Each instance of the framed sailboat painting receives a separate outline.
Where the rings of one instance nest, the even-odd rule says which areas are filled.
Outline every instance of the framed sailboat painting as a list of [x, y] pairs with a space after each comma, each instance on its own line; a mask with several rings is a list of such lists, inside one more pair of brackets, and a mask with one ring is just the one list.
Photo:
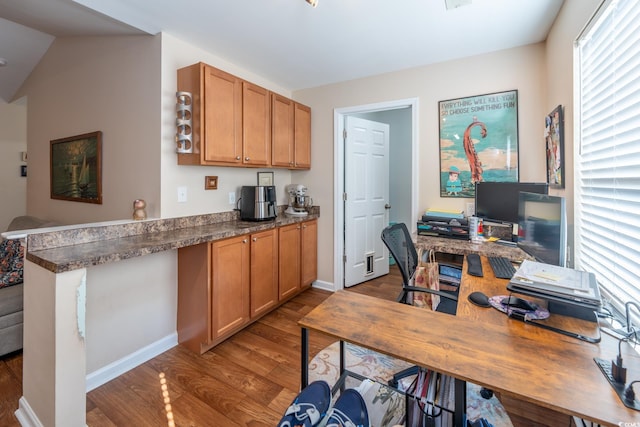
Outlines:
[[50, 172], [51, 198], [56, 199], [89, 203], [102, 204], [102, 188], [101, 183], [102, 161], [101, 157], [102, 149], [102, 133], [98, 131], [85, 134], [50, 141]]

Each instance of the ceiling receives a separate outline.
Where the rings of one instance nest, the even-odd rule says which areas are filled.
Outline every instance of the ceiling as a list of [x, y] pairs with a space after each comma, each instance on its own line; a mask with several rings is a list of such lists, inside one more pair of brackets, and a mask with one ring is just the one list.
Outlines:
[[[343, 81], [545, 41], [549, 30], [564, 0], [319, 0], [316, 9], [301, 0], [0, 0], [0, 58], [6, 59], [7, 65], [0, 68], [0, 97], [9, 102], [56, 37], [108, 35], [155, 34], [162, 31], [261, 76], [284, 88], [295, 90]], [[447, 9], [449, 3], [472, 3]]]

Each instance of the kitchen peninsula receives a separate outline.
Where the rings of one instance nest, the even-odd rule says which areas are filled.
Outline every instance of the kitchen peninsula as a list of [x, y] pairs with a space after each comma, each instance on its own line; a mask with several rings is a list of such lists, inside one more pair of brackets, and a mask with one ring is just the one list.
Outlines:
[[103, 265], [118, 262], [124, 263], [134, 258], [203, 245], [210, 245], [240, 236], [251, 235], [269, 230], [295, 228], [296, 224], [316, 224], [320, 209], [315, 206], [307, 217], [287, 217], [282, 214], [275, 221], [257, 222], [239, 221], [235, 212], [166, 219], [87, 225], [71, 228], [67, 227], [51, 232], [28, 235], [25, 267], [24, 310], [23, 394], [16, 415], [23, 425], [86, 426], [86, 402], [87, 372], [85, 315], [87, 288], [92, 289], [93, 271]]

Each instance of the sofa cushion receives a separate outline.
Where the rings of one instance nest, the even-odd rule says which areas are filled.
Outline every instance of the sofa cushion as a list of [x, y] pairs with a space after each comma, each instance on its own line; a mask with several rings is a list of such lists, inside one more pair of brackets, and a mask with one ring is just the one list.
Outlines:
[[23, 282], [24, 252], [24, 245], [20, 239], [5, 239], [0, 242], [0, 288], [15, 285]]
[[23, 345], [23, 323], [19, 323], [2, 329], [0, 329], [0, 356], [22, 349]]
[[0, 289], [0, 317], [11, 313], [21, 312], [23, 309], [23, 284], [19, 284], [17, 285]]
[[17, 312], [1, 316], [0, 317], [0, 330], [3, 329], [14, 326], [15, 325], [19, 325], [23, 324], [23, 311]]

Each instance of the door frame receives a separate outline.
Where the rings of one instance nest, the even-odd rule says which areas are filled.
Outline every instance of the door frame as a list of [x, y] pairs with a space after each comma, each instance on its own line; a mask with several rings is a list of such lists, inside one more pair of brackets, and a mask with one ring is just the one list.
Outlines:
[[412, 159], [411, 166], [411, 210], [412, 224], [407, 225], [412, 232], [416, 227], [417, 217], [417, 206], [419, 190], [418, 173], [419, 148], [418, 143], [418, 98], [409, 98], [399, 100], [334, 109], [334, 236], [334, 290], [344, 290], [344, 267], [343, 263], [344, 249], [344, 205], [343, 201], [344, 187], [344, 141], [343, 136], [345, 116], [362, 113], [369, 113], [411, 107]]

